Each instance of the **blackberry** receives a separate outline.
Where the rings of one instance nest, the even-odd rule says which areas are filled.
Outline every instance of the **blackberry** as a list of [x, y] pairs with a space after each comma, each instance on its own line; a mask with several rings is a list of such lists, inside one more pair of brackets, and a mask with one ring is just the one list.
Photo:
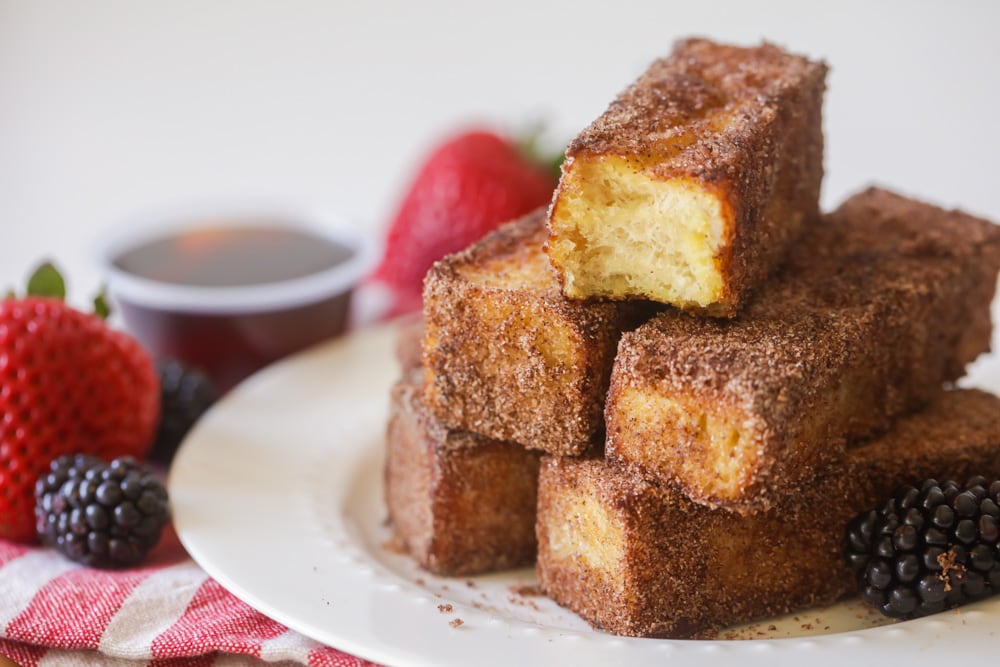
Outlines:
[[163, 527], [169, 521], [168, 499], [165, 487], [153, 474], [129, 457], [116, 458], [109, 465], [92, 455], [61, 456], [51, 463], [49, 472], [36, 481], [36, 528], [42, 542], [57, 549], [71, 559], [89, 566], [105, 568], [126, 567], [139, 563], [159, 540]]
[[851, 521], [846, 532], [846, 558], [856, 576], [863, 599], [887, 616], [902, 619], [924, 616], [987, 597], [1000, 590], [1000, 481], [988, 481], [982, 477], [973, 477], [964, 486], [952, 481], [940, 483], [933, 479], [926, 480], [920, 487], [903, 486], [878, 509], [860, 514]]
[[152, 461], [169, 465], [178, 447], [186, 434], [203, 413], [218, 399], [218, 393], [212, 381], [202, 372], [173, 359], [163, 359], [155, 363], [160, 380], [161, 398], [161, 414], [153, 446], [148, 458]]

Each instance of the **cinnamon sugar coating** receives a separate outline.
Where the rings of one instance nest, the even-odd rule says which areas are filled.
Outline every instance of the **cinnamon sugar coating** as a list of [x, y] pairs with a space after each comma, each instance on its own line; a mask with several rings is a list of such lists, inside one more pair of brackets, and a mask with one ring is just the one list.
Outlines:
[[464, 251], [436, 263], [425, 278], [424, 292], [425, 334], [423, 357], [426, 372], [426, 401], [441, 424], [559, 455], [579, 455], [599, 444], [603, 435], [603, 405], [616, 346], [622, 330], [634, 322], [639, 308], [633, 304], [570, 302], [563, 297], [554, 273], [542, 248], [546, 238], [544, 210], [540, 210], [506, 225]]
[[893, 418], [922, 406], [941, 386], [962, 376], [966, 365], [990, 347], [990, 307], [1000, 267], [1000, 227], [957, 211], [947, 211], [876, 188], [851, 197], [822, 223], [813, 227], [795, 248], [786, 266], [734, 320], [706, 320], [666, 311], [621, 339], [606, 408], [608, 458], [635, 465], [698, 502], [748, 512], [765, 508], [779, 495], [843, 456], [847, 443], [886, 430]]
[[385, 500], [395, 539], [424, 569], [440, 575], [468, 575], [502, 570], [530, 565], [535, 560], [536, 546], [534, 524], [539, 454], [517, 445], [445, 428], [430, 414], [422, 400], [422, 374], [414, 369], [393, 387], [387, 435], [385, 474]]
[[962, 481], [975, 474], [1000, 474], [1000, 399], [981, 391], [963, 390], [941, 393], [924, 411], [903, 419], [883, 437], [852, 448], [842, 462], [766, 511], [746, 516], [693, 503], [681, 494], [646, 480], [634, 470], [595, 459], [544, 458], [539, 483], [538, 533], [539, 537], [538, 575], [541, 588], [560, 604], [574, 610], [594, 626], [613, 633], [633, 636], [690, 637], [739, 623], [829, 603], [855, 590], [842, 550], [846, 525], [857, 513], [876, 506], [899, 485], [918, 483], [929, 477]]
[[[805, 227], [818, 219], [823, 155], [822, 104], [827, 66], [769, 44], [748, 48], [719, 44], [703, 39], [689, 39], [678, 42], [669, 57], [655, 61], [636, 82], [624, 90], [602, 115], [574, 139], [568, 147], [561, 181], [548, 218], [552, 239], [547, 247], [569, 297], [645, 298], [716, 316], [733, 317], [749, 296], [776, 267]], [[675, 202], [651, 218], [643, 217], [656, 205], [658, 185], [675, 183], [683, 194], [706, 193], [681, 219], [664, 226], [690, 228], [690, 218], [705, 215], [706, 205], [719, 206], [718, 216], [709, 227], [667, 244], [648, 262], [625, 256], [613, 269], [597, 266], [610, 254], [631, 252], [619, 240], [630, 236], [638, 218], [650, 227], [668, 218], [681, 202]], [[712, 271], [697, 272], [696, 283], [718, 282], [717, 286], [657, 292], [640, 286], [642, 274], [662, 271], [678, 273], [677, 267], [661, 261], [664, 254], [707, 243]], [[610, 221], [611, 200], [621, 197], [641, 199], [616, 222]], [[619, 294], [605, 287], [616, 274], [634, 271]], [[592, 269], [606, 278], [578, 286], [575, 274], [585, 275]], [[608, 187], [635, 178], [641, 178], [650, 188]], [[685, 269], [694, 259], [688, 257], [678, 268]], [[620, 225], [624, 229], [604, 230], [600, 227]], [[683, 295], [706, 292], [698, 299]], [[593, 256], [582, 259], [596, 243]], [[666, 283], [678, 278], [664, 275]], [[592, 224], [593, 232], [580, 232]]]

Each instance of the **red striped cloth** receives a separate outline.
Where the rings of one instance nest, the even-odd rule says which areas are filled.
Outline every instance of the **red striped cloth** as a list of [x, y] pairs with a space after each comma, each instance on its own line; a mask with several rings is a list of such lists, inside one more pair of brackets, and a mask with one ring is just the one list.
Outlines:
[[266, 617], [227, 592], [190, 559], [170, 529], [142, 567], [121, 571], [98, 570], [77, 565], [51, 549], [22, 545], [0, 540], [0, 654], [25, 667], [77, 664], [126, 666], [189, 667], [282, 663], [318, 667], [363, 667], [372, 663], [315, 642]]

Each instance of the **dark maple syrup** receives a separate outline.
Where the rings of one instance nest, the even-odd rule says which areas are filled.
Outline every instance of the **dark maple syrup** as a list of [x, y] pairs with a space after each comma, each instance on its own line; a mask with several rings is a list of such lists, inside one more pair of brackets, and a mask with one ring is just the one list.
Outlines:
[[[227, 390], [253, 372], [289, 354], [340, 334], [346, 329], [353, 283], [363, 277], [350, 267], [350, 283], [331, 275], [330, 287], [321, 292], [304, 285], [312, 279], [330, 273], [345, 263], [358, 264], [356, 250], [327, 236], [296, 226], [250, 222], [244, 225], [209, 225], [155, 238], [119, 251], [110, 261], [113, 279], [109, 283], [128, 329], [156, 358], [171, 357], [204, 370], [221, 390]], [[184, 295], [175, 305], [147, 299], [141, 291], [114, 289], [115, 271], [171, 287]], [[281, 299], [262, 296], [266, 290], [282, 284]]]
[[285, 226], [261, 224], [252, 226], [206, 227], [154, 239], [127, 251], [114, 259], [115, 266], [128, 273], [148, 279], [182, 285], [209, 287], [224, 287], [258, 285], [301, 278], [329, 269], [348, 260], [353, 253], [350, 249], [334, 240], [306, 230]]

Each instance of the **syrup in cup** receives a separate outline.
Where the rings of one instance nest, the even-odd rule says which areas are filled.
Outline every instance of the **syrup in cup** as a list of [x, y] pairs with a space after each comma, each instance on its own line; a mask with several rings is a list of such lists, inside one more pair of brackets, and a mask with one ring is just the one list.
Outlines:
[[252, 373], [278, 359], [344, 332], [348, 324], [353, 289], [371, 270], [376, 255], [368, 237], [344, 225], [307, 222], [308, 218], [257, 213], [186, 217], [118, 232], [105, 243], [101, 259], [109, 292], [128, 329], [156, 358], [172, 357], [206, 372], [220, 390], [224, 392]]

